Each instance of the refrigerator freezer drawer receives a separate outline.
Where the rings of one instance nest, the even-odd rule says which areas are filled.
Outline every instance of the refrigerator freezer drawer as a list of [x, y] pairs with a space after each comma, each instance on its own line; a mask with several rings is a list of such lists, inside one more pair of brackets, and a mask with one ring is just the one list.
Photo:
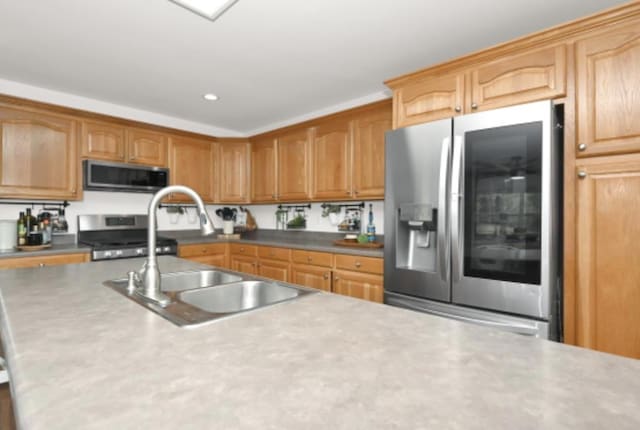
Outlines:
[[548, 322], [529, 319], [469, 308], [401, 295], [395, 293], [385, 292], [384, 302], [390, 305], [443, 317], [523, 335], [552, 340], [558, 340], [552, 331], [551, 326]]

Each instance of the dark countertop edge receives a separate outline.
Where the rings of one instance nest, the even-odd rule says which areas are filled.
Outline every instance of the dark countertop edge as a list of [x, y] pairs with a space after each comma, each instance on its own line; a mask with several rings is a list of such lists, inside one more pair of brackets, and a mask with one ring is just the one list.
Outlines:
[[383, 248], [378, 249], [374, 249], [343, 247], [335, 245], [308, 244], [292, 243], [285, 240], [281, 241], [277, 240], [261, 239], [232, 239], [212, 238], [202, 237], [184, 238], [176, 238], [179, 245], [219, 243], [240, 243], [280, 247], [313, 251], [363, 256], [378, 258], [384, 258], [384, 253]]
[[71, 254], [80, 253], [91, 253], [91, 248], [87, 246], [73, 243], [75, 244], [66, 244], [54, 245], [50, 248], [37, 251], [21, 251], [15, 250], [11, 251], [0, 251], [0, 259], [13, 258], [21, 258], [42, 256], [49, 255]]

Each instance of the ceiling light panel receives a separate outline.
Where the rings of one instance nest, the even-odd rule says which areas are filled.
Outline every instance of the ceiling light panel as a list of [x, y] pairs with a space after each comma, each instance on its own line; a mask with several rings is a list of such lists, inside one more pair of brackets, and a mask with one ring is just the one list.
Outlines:
[[229, 8], [239, 0], [169, 0], [200, 15], [213, 21], [216, 19]]

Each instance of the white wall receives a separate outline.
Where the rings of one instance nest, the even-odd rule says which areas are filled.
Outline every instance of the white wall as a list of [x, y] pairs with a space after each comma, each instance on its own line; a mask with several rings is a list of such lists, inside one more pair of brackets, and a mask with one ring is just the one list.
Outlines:
[[[66, 213], [70, 233], [77, 233], [77, 216], [81, 214], [147, 214], [147, 207], [152, 194], [85, 191], [83, 201], [74, 202], [67, 208]], [[198, 224], [195, 215], [195, 209], [187, 209], [187, 214], [170, 216], [165, 210], [158, 211], [158, 225], [160, 230], [198, 229]], [[259, 228], [266, 229], [275, 229], [276, 225], [275, 218], [276, 205], [246, 205], [255, 218]], [[308, 210], [307, 225], [307, 231], [332, 232], [337, 232], [337, 227], [330, 225], [328, 218], [321, 218], [321, 212], [320, 203], [312, 203], [312, 209]], [[0, 203], [0, 219], [17, 219], [19, 212], [24, 210], [25, 206], [8, 205]], [[374, 219], [377, 234], [383, 234], [383, 201], [373, 202]], [[223, 206], [212, 205], [207, 208], [217, 228], [222, 228], [222, 220], [215, 215], [215, 210]], [[369, 206], [367, 202], [364, 215], [364, 222], [366, 223]], [[36, 205], [33, 213], [37, 214], [41, 207]], [[231, 207], [238, 207], [233, 205], [225, 205]]]

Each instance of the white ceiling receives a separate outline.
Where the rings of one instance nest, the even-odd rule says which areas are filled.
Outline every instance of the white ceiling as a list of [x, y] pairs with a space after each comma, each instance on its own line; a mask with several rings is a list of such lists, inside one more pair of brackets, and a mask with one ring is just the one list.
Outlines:
[[[166, 0], [0, 0], [0, 78], [105, 101], [250, 134], [284, 124], [312, 112], [322, 111], [351, 101], [381, 98], [385, 89], [384, 80], [622, 3], [614, 0], [240, 0], [214, 23]], [[219, 102], [205, 102], [201, 95], [212, 91], [220, 96]]]

